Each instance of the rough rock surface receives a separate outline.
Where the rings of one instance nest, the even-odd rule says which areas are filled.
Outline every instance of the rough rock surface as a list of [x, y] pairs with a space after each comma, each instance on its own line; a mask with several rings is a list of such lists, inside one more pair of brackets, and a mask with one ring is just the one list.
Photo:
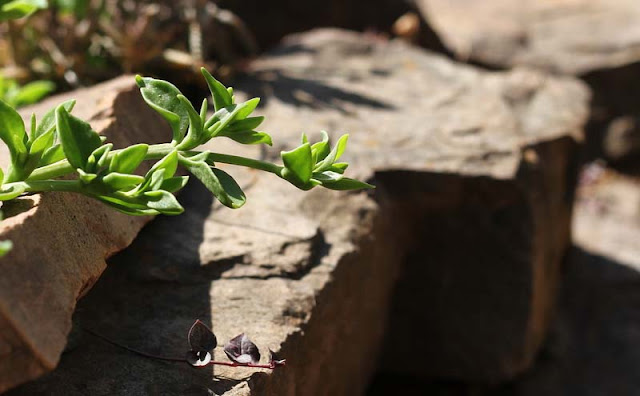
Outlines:
[[640, 341], [640, 244], [640, 180], [619, 174], [595, 162], [583, 168], [578, 189], [572, 229], [574, 240], [562, 277], [558, 313], [553, 321], [546, 341], [533, 366], [524, 374], [505, 384], [496, 387], [478, 383], [450, 382], [435, 382], [426, 378], [389, 376], [377, 376], [369, 390], [368, 396], [395, 394], [410, 396], [427, 394], [471, 396], [530, 396], [634, 395], [640, 393], [640, 351], [637, 347]]
[[[160, 217], [143, 230], [132, 246], [113, 258], [108, 269], [92, 291], [80, 302], [76, 316], [78, 336], [72, 339], [58, 369], [39, 380], [15, 389], [12, 395], [109, 395], [132, 394], [140, 395], [211, 394], [245, 395], [249, 393], [287, 395], [310, 394], [361, 394], [377, 363], [377, 347], [382, 340], [387, 310], [397, 270], [394, 247], [399, 242], [385, 237], [391, 232], [379, 215], [375, 202], [366, 195], [319, 191], [306, 194], [274, 180], [272, 176], [233, 170], [250, 199], [247, 205], [238, 211], [232, 211], [212, 202], [210, 195], [199, 182], [190, 184], [180, 196], [187, 213], [177, 217]], [[183, 357], [188, 347], [186, 333], [196, 317], [212, 326], [221, 345], [243, 331], [261, 348], [263, 362], [267, 361], [269, 347], [287, 359], [287, 366], [266, 377], [265, 370], [216, 368], [195, 369], [183, 362], [165, 362], [134, 355], [82, 330], [89, 329], [123, 345], [158, 355]], [[226, 360], [220, 348], [214, 353], [217, 360]]]
[[510, 391], [502, 394], [519, 396], [548, 395], [634, 395], [640, 393], [640, 352], [638, 346], [640, 337], [640, 244], [640, 180], [620, 174], [597, 164], [591, 164], [583, 170], [578, 191], [573, 226], [575, 246], [571, 253], [562, 288], [558, 318], [551, 328], [549, 340], [533, 370], [511, 387]]
[[[345, 32], [322, 30], [290, 38], [281, 48], [253, 65], [253, 78], [238, 87], [264, 99], [267, 118], [265, 129], [292, 137], [301, 131], [320, 127], [336, 133], [350, 131], [351, 154], [358, 167], [375, 169], [377, 182], [385, 191], [413, 236], [404, 278], [400, 281], [384, 357], [389, 369], [443, 377], [498, 381], [512, 376], [528, 367], [542, 341], [552, 313], [561, 261], [568, 248], [576, 154], [575, 138], [579, 138], [587, 113], [588, 90], [574, 79], [553, 78], [520, 69], [505, 73], [488, 73], [460, 65], [397, 42], [376, 42]], [[398, 347], [412, 334], [411, 348]], [[430, 357], [416, 361], [415, 356]]]
[[616, 67], [640, 61], [640, 3], [635, 0], [530, 0], [519, 1], [505, 0], [419, 0], [418, 5], [434, 29], [440, 36], [445, 45], [461, 58], [501, 67], [528, 65], [568, 74], [582, 74], [596, 70]]
[[[386, 357], [401, 371], [413, 366], [422, 374], [468, 378], [503, 378], [526, 368], [543, 337], [553, 305], [556, 279], [568, 242], [575, 147], [585, 118], [587, 91], [573, 79], [548, 78], [533, 72], [485, 73], [399, 43], [375, 41], [358, 34], [336, 30], [321, 30], [289, 38], [283, 45], [252, 65], [249, 76], [235, 85], [236, 93], [263, 97], [264, 130], [272, 132], [276, 143], [299, 141], [299, 134], [325, 128], [333, 133], [351, 132], [348, 154], [352, 174], [376, 181], [375, 202], [365, 193], [298, 192], [269, 175], [234, 170], [250, 201], [238, 212], [220, 208], [197, 183], [188, 186], [181, 197], [187, 212], [177, 218], [159, 217], [145, 229], [131, 247], [112, 259], [110, 269], [81, 303], [76, 318], [78, 333], [71, 341], [58, 369], [41, 379], [18, 388], [9, 395], [203, 394], [360, 395], [377, 364], [393, 287], [405, 257], [411, 258], [402, 282], [418, 292], [408, 301], [399, 292]], [[244, 331], [263, 349], [271, 348], [287, 359], [288, 365], [269, 374], [249, 369], [194, 369], [183, 363], [159, 361], [135, 355], [82, 330], [86, 328], [122, 345], [163, 356], [182, 356], [187, 347], [186, 332], [196, 317], [212, 325], [221, 343]]]
[[[3, 206], [4, 216], [12, 216], [0, 223], [0, 240], [11, 239], [14, 244], [12, 251], [0, 260], [0, 367], [0, 391], [37, 376], [55, 367], [64, 348], [71, 325], [71, 318], [78, 298], [90, 288], [106, 267], [105, 259], [130, 244], [148, 218], [136, 218], [117, 213], [102, 204], [78, 195], [59, 193], [33, 196], [8, 203]], [[50, 108], [71, 97], [78, 99], [74, 114], [90, 121], [94, 129], [109, 138], [116, 147], [142, 142], [163, 142], [171, 133], [164, 121], [145, 105], [139, 94], [132, 76], [127, 76], [91, 88], [52, 98], [37, 106], [23, 111], [26, 119], [31, 111], [41, 115]], [[7, 148], [2, 143], [0, 150], [0, 164], [5, 170], [9, 160]]]
[[632, 0], [486, 0], [420, 0], [416, 3], [431, 27], [439, 36], [444, 45], [460, 59], [499, 68], [526, 66], [564, 74], [578, 75], [584, 78], [594, 93], [589, 127], [587, 131], [587, 158], [605, 158], [621, 169], [637, 171], [640, 167], [640, 131], [637, 126], [637, 120], [640, 116], [640, 83], [637, 77], [640, 71], [640, 2]]

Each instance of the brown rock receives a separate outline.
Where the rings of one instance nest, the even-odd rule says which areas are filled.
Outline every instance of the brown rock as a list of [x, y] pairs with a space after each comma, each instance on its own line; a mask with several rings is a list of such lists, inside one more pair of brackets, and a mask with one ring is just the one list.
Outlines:
[[563, 281], [558, 317], [551, 330], [549, 340], [536, 366], [506, 394], [514, 396], [608, 394], [632, 395], [640, 392], [640, 379], [638, 372], [640, 353], [637, 346], [640, 341], [640, 322], [638, 314], [640, 307], [640, 190], [640, 180], [615, 172], [596, 163], [583, 167], [574, 213], [573, 230], [575, 247], [571, 251]]
[[[75, 194], [52, 193], [41, 196], [37, 195], [4, 204], [3, 211], [10, 217], [0, 223], [0, 240], [12, 239], [14, 246], [10, 253], [0, 260], [0, 386], [0, 392], [52, 369], [56, 366], [71, 328], [71, 318], [78, 298], [88, 291], [106, 267], [105, 259], [129, 244], [148, 219], [131, 217], [118, 213], [98, 202]], [[91, 122], [93, 128], [106, 136], [118, 147], [141, 142], [164, 142], [171, 133], [164, 121], [145, 105], [139, 94], [132, 76], [127, 76], [91, 88], [52, 98], [39, 105], [24, 111], [25, 117], [32, 111], [40, 115], [50, 108], [71, 97], [79, 100], [73, 113]], [[7, 147], [1, 144], [0, 160], [4, 168], [9, 161]]]
[[[560, 266], [568, 245], [573, 185], [575, 177], [576, 143], [586, 119], [588, 94], [584, 86], [574, 79], [550, 77], [523, 69], [504, 73], [485, 73], [399, 43], [374, 42], [353, 34], [328, 29], [289, 38], [284, 46], [253, 65], [254, 79], [237, 87], [264, 98], [265, 130], [278, 131], [279, 135], [293, 136], [311, 127], [351, 133], [350, 155], [358, 169], [374, 168], [380, 196], [389, 200], [399, 213], [397, 228], [409, 227], [413, 245], [408, 253], [408, 264], [398, 290], [384, 357], [388, 369], [442, 377], [495, 381], [504, 380], [528, 368], [542, 341], [552, 314]], [[412, 334], [411, 348], [402, 347]]]
[[[394, 250], [402, 233], [390, 238], [390, 221], [381, 217], [376, 204], [367, 195], [322, 191], [303, 193], [269, 175], [230, 169], [244, 187], [250, 201], [241, 210], [232, 211], [212, 202], [210, 194], [199, 182], [188, 185], [180, 196], [187, 212], [177, 217], [159, 217], [142, 231], [131, 247], [111, 259], [109, 268], [86, 297], [80, 301], [76, 315], [77, 332], [57, 369], [43, 378], [15, 389], [9, 395], [27, 395], [212, 394], [238, 395], [255, 394], [361, 394], [377, 364], [377, 350], [382, 340], [390, 298], [398, 269]], [[196, 317], [213, 327], [219, 343], [214, 357], [226, 361], [221, 346], [239, 333], [245, 332], [261, 349], [263, 364], [268, 360], [270, 347], [287, 360], [287, 365], [266, 376], [266, 370], [218, 368], [195, 369], [184, 362], [166, 362], [142, 357], [110, 344], [82, 330], [88, 329], [122, 345], [160, 356], [183, 357], [188, 348], [186, 333]], [[383, 237], [388, 243], [378, 243]]]
[[[264, 130], [273, 132], [275, 142], [299, 141], [299, 132], [325, 128], [336, 133], [350, 131], [350, 171], [367, 180], [375, 176], [377, 204], [364, 193], [349, 194], [325, 191], [300, 192], [266, 174], [232, 170], [250, 199], [240, 211], [229, 211], [214, 203], [200, 184], [190, 184], [181, 196], [187, 212], [179, 217], [159, 217], [145, 229], [131, 247], [112, 259], [109, 270], [81, 303], [76, 316], [78, 334], [56, 370], [40, 380], [17, 388], [11, 395], [104, 394], [197, 394], [360, 395], [376, 368], [392, 292], [402, 261], [409, 261], [402, 284], [414, 291], [408, 300], [399, 291], [385, 359], [398, 370], [409, 371], [409, 365], [423, 375], [497, 380], [525, 369], [543, 338], [553, 306], [557, 275], [568, 241], [575, 144], [585, 118], [587, 93], [581, 84], [571, 79], [549, 78], [534, 72], [487, 73], [453, 63], [404, 44], [375, 41], [345, 31], [323, 30], [290, 37], [285, 44], [253, 65], [250, 76], [236, 85], [236, 92], [262, 96], [267, 121]], [[167, 357], [182, 356], [187, 348], [186, 332], [196, 317], [211, 325], [221, 344], [243, 331], [264, 351], [269, 347], [287, 359], [287, 366], [270, 374], [250, 369], [194, 369], [182, 362], [171, 363], [139, 356], [82, 331], [85, 327], [129, 348]], [[257, 149], [248, 149], [249, 155], [259, 156]], [[218, 348], [214, 357], [225, 359]]]
[[418, 6], [446, 46], [461, 58], [501, 67], [528, 65], [568, 74], [583, 74], [590, 71], [616, 67], [640, 61], [640, 53], [637, 48], [640, 40], [640, 3], [634, 0], [548, 0], [542, 1], [530, 0], [522, 1], [500, 0], [479, 1], [469, 0], [419, 0]]
[[640, 70], [640, 52], [637, 47], [640, 42], [640, 2], [633, 0], [526, 0], [522, 1], [500, 0], [477, 1], [471, 0], [421, 0], [416, 3], [434, 31], [435, 30], [446, 47], [460, 59], [500, 68], [527, 66], [557, 73], [576, 75], [583, 77], [594, 93], [586, 144], [587, 159], [604, 158], [622, 169], [636, 171], [640, 168], [640, 133], [635, 126], [628, 127], [629, 121], [639, 117], [640, 83], [637, 77]]

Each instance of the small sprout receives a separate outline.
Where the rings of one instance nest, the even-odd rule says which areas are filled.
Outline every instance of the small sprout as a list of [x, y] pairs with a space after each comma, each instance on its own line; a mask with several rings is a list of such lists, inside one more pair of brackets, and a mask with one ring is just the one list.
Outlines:
[[230, 340], [224, 347], [224, 351], [231, 362], [212, 361], [212, 353], [217, 344], [216, 338], [213, 332], [205, 325], [200, 320], [196, 320], [190, 329], [188, 335], [188, 341], [191, 348], [186, 354], [185, 360], [194, 367], [200, 367], [208, 365], [220, 365], [234, 367], [247, 367], [271, 369], [285, 365], [286, 361], [276, 357], [274, 352], [270, 350], [270, 362], [267, 364], [259, 364], [260, 354], [258, 347], [243, 333]]
[[211, 362], [212, 358], [211, 352], [217, 345], [217, 340], [213, 332], [205, 325], [200, 320], [196, 320], [188, 332], [188, 340], [191, 350], [187, 352], [186, 359], [190, 364], [196, 367], [205, 366]]
[[249, 364], [247, 363], [257, 364], [260, 359], [260, 353], [258, 348], [243, 332], [229, 341], [224, 347], [224, 351], [228, 358], [234, 362], [241, 364]]
[[212, 331], [205, 325], [200, 320], [196, 320], [190, 329], [188, 335], [188, 339], [190, 347], [194, 351], [212, 351], [217, 345], [217, 341], [216, 337]]

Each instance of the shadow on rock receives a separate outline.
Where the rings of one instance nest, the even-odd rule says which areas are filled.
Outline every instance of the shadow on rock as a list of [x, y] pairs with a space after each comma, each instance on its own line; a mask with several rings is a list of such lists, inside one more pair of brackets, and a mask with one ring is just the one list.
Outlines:
[[625, 265], [574, 247], [568, 259], [558, 316], [553, 325], [547, 341], [533, 369], [508, 384], [495, 386], [458, 382], [447, 382], [389, 373], [379, 373], [370, 385], [367, 395], [392, 394], [420, 395], [475, 396], [485, 395], [492, 396], [585, 396], [630, 395], [640, 394], [640, 272]]
[[[348, 103], [378, 109], [390, 110], [394, 109], [394, 105], [353, 92], [330, 86], [315, 80], [308, 79], [303, 76], [298, 77], [284, 73], [279, 70], [264, 70], [247, 77], [244, 81], [243, 87], [250, 97], [262, 97], [262, 105], [266, 105], [268, 101], [274, 98], [288, 104], [300, 107], [308, 107], [314, 109], [329, 108], [345, 114], [343, 103]], [[355, 74], [347, 78], [354, 79], [360, 79], [360, 75]], [[377, 72], [373, 69], [372, 73]]]
[[144, 228], [131, 246], [110, 259], [109, 266], [92, 290], [79, 302], [74, 317], [74, 327], [59, 365], [54, 371], [35, 381], [14, 389], [8, 395], [174, 395], [178, 394], [201, 395], [220, 393], [232, 388], [238, 381], [213, 378], [212, 369], [195, 369], [185, 362], [159, 360], [137, 354], [116, 344], [151, 355], [183, 359], [188, 348], [187, 333], [194, 320], [199, 319], [211, 327], [210, 281], [193, 282], [192, 274], [200, 272], [198, 248], [203, 239], [203, 224], [212, 207], [212, 197], [199, 182], [193, 180], [181, 193], [180, 199], [185, 208], [185, 214], [173, 217], [160, 216]]
[[546, 346], [532, 371], [505, 389], [505, 395], [602, 395], [631, 395], [640, 393], [640, 291], [640, 272], [625, 265], [574, 247], [568, 264], [559, 313]]

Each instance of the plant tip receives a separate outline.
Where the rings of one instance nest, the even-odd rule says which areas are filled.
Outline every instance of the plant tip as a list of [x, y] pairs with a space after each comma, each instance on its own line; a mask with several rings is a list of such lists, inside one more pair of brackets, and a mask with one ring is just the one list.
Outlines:
[[142, 76], [138, 75], [136, 75], [135, 78], [136, 83], [140, 88], [144, 88], [146, 85]]

